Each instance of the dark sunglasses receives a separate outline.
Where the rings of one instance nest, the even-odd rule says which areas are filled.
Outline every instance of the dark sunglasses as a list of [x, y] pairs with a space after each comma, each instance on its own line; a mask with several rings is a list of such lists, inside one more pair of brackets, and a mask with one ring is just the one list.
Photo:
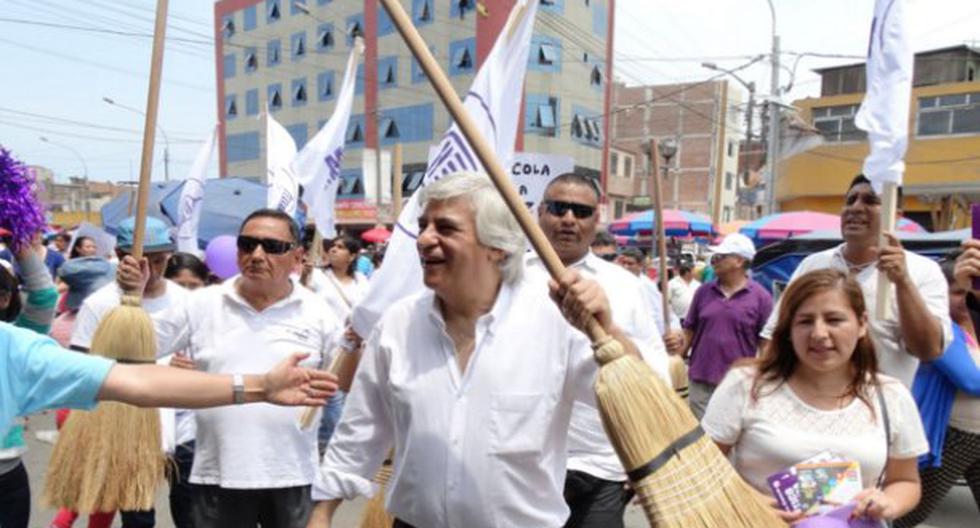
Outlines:
[[244, 253], [251, 254], [260, 244], [266, 254], [280, 255], [285, 253], [294, 248], [295, 244], [291, 242], [267, 238], [260, 238], [242, 235], [237, 236], [237, 248]]
[[592, 217], [595, 212], [595, 207], [577, 203], [553, 200], [544, 200], [543, 204], [549, 214], [559, 217], [563, 217], [570, 209], [576, 219], [584, 219]]
[[618, 255], [617, 253], [608, 253], [604, 254], [597, 254], [598, 257], [602, 259], [610, 262], [615, 261]]

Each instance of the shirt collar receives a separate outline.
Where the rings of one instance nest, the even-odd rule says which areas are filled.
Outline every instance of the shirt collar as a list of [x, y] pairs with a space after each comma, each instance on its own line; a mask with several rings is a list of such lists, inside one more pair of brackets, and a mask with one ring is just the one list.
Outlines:
[[[477, 319], [477, 327], [484, 327], [488, 333], [493, 334], [495, 329], [499, 323], [508, 312], [513, 298], [516, 285], [507, 283], [505, 280], [501, 285], [492, 307], [490, 311]], [[435, 293], [430, 291], [431, 299], [428, 310], [430, 319], [441, 329], [445, 329], [445, 322], [439, 306], [439, 298]]]
[[[241, 296], [237, 289], [237, 284], [242, 275], [236, 275], [226, 280], [219, 286], [222, 296], [232, 302], [255, 312], [258, 312], [250, 303]], [[277, 301], [263, 310], [266, 311], [294, 303], [298, 303], [302, 301], [300, 291], [301, 285], [296, 277], [290, 276], [289, 279], [292, 285], [290, 293], [284, 298]]]
[[[738, 290], [732, 293], [731, 298], [739, 294], [744, 291], [746, 292], [750, 290], [752, 286], [755, 281], [749, 275], [745, 284]], [[718, 280], [714, 278], [710, 283], [713, 289], [719, 293], [719, 294], [724, 295], [724, 292]]]

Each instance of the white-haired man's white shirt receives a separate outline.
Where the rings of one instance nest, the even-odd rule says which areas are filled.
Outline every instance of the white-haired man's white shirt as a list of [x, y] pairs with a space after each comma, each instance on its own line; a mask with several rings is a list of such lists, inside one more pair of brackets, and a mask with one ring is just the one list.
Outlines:
[[[669, 387], [668, 359], [662, 337], [655, 324], [655, 318], [641, 279], [620, 266], [603, 260], [589, 252], [585, 257], [570, 266], [586, 278], [594, 280], [602, 287], [610, 303], [613, 321], [635, 344], [643, 358]], [[580, 471], [605, 480], [616, 481], [627, 481], [625, 472], [604, 430], [595, 399], [575, 402], [569, 431], [568, 446], [568, 469]], [[540, 289], [547, 291], [547, 281], [550, 277], [537, 254], [529, 254], [525, 256], [526, 279]]]
[[[878, 272], [875, 262], [853, 275], [862, 289], [871, 329], [871, 334], [878, 357], [880, 372], [898, 379], [910, 389], [919, 364], [919, 359], [908, 350], [901, 333], [898, 304], [894, 285], [889, 281], [891, 307], [888, 319], [878, 320], [876, 311]], [[908, 273], [924, 301], [931, 315], [937, 319], [942, 329], [942, 350], [953, 339], [948, 300], [948, 285], [939, 266], [932, 260], [910, 251], [904, 251]], [[844, 243], [836, 247], [807, 256], [798, 266], [789, 280], [790, 285], [797, 277], [811, 271], [821, 269], [835, 269], [848, 273], [848, 266], [842, 254]], [[777, 322], [781, 303], [775, 303], [769, 319], [759, 336], [769, 340]]]
[[[258, 312], [237, 292], [237, 275], [221, 284], [192, 291], [183, 307], [168, 311], [154, 321], [158, 334], [166, 337], [172, 349], [163, 352], [185, 350], [201, 371], [214, 373], [239, 374], [266, 372], [293, 353], [304, 352], [311, 354], [300, 365], [314, 368], [320, 365], [340, 330], [340, 324], [324, 300], [294, 280], [289, 296]], [[197, 430], [194, 461], [189, 482], [216, 486], [229, 489], [272, 489], [316, 484], [317, 448], [316, 428], [300, 429], [299, 422], [301, 412], [295, 408], [259, 403], [249, 405], [227, 406], [195, 411]]]
[[514, 285], [502, 284], [492, 309], [477, 320], [474, 352], [462, 374], [435, 295], [429, 290], [400, 301], [387, 310], [369, 338], [340, 421], [322, 460], [323, 489], [314, 490], [315, 501], [373, 494], [372, 478], [390, 449], [394, 448], [393, 472], [386, 496], [386, 510], [406, 523], [431, 528], [485, 527], [562, 527], [570, 511], [562, 498], [566, 466], [566, 441], [573, 400], [594, 399], [592, 389], [597, 369], [588, 340], [564, 320], [542, 285], [518, 281]]

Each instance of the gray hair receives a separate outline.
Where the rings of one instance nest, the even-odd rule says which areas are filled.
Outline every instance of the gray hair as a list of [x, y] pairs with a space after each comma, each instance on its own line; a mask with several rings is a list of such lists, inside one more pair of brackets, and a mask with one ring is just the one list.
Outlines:
[[486, 174], [473, 172], [457, 172], [445, 176], [420, 190], [419, 201], [421, 211], [430, 202], [457, 199], [467, 199], [473, 209], [478, 241], [483, 245], [503, 251], [507, 255], [501, 265], [503, 280], [508, 283], [517, 282], [523, 275], [523, 258], [526, 248], [526, 239], [516, 220]]

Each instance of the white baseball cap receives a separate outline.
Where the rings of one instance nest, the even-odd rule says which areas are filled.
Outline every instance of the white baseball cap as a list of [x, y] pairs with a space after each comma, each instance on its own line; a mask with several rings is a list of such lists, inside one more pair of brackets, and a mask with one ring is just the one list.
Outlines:
[[752, 260], [756, 254], [756, 250], [753, 242], [745, 235], [738, 233], [733, 233], [726, 236], [718, 246], [709, 246], [708, 249], [712, 254], [732, 254], [740, 256], [748, 260]]

